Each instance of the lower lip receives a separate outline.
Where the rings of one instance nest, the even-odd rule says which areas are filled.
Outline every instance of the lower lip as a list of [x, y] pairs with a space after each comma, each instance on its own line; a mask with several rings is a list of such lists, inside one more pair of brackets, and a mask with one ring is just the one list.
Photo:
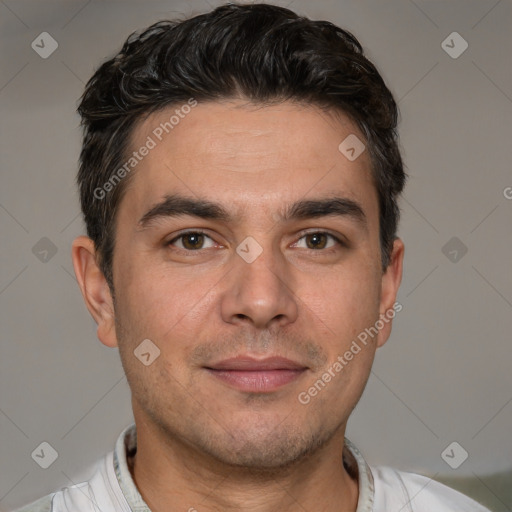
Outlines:
[[279, 370], [267, 370], [251, 371], [229, 370], [219, 370], [207, 369], [211, 374], [229, 385], [241, 391], [261, 393], [274, 391], [287, 384], [299, 378], [306, 369], [294, 370], [285, 369]]

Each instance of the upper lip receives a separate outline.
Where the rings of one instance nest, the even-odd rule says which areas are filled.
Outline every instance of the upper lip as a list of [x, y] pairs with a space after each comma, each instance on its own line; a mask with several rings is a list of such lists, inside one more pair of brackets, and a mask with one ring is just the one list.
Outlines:
[[299, 363], [283, 357], [277, 356], [268, 357], [263, 359], [258, 359], [248, 356], [239, 356], [229, 359], [223, 360], [214, 364], [207, 366], [208, 369], [219, 370], [257, 371], [274, 370], [303, 370], [307, 367]]

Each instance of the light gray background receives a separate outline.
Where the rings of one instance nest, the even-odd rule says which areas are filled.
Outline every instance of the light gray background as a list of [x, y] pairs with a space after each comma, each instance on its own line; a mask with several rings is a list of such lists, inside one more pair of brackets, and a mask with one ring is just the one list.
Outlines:
[[[511, 331], [512, 295], [512, 201], [504, 197], [512, 184], [511, 160], [512, 112], [512, 3], [506, 0], [454, 1], [288, 1], [278, 2], [315, 19], [328, 19], [356, 34], [398, 98], [402, 115], [401, 142], [410, 178], [403, 201], [400, 234], [406, 245], [404, 279], [398, 299], [404, 308], [396, 317], [391, 340], [378, 352], [374, 369], [362, 400], [349, 423], [348, 437], [360, 447], [371, 464], [384, 464], [432, 475], [472, 475], [495, 510], [503, 510], [507, 497], [492, 487], [487, 475], [512, 468], [512, 350]], [[86, 81], [103, 60], [118, 50], [129, 33], [160, 19], [199, 14], [220, 1], [0, 1], [1, 31], [0, 103], [2, 111], [0, 219], [2, 236], [0, 287], [2, 338], [0, 365], [0, 508], [5, 511], [86, 477], [92, 463], [112, 448], [120, 430], [132, 421], [129, 390], [117, 353], [97, 341], [94, 323], [85, 308], [71, 267], [70, 246], [74, 237], [84, 232], [74, 183], [80, 143], [76, 106]], [[44, 471], [31, 458], [32, 451], [45, 440], [57, 450], [60, 457]], [[454, 440], [468, 451], [470, 457], [455, 471], [439, 455]], [[50, 32], [60, 46], [48, 59], [42, 59], [30, 46], [42, 31]], [[450, 57], [440, 45], [451, 32], [458, 31], [470, 46], [457, 60]], [[58, 250], [45, 264], [31, 250], [42, 237], [48, 237]], [[454, 263], [441, 250], [456, 235], [469, 251]]]

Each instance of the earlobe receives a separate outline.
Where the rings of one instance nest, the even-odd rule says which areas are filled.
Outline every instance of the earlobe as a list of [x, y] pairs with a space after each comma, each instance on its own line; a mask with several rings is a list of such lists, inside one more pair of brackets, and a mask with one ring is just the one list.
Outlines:
[[392, 321], [397, 311], [401, 310], [401, 308], [394, 307], [396, 303], [396, 299], [400, 285], [403, 271], [404, 245], [403, 241], [399, 238], [395, 238], [389, 264], [382, 276], [381, 289], [381, 297], [379, 310], [383, 325], [379, 332], [377, 343], [378, 348], [384, 344], [391, 334]]
[[113, 302], [109, 287], [105, 277], [97, 263], [96, 253], [93, 240], [85, 236], [79, 236], [74, 241], [72, 245], [72, 258], [75, 274], [86, 305], [90, 313], [98, 325], [97, 332], [98, 337], [103, 344], [110, 347], [117, 347], [117, 339], [115, 329], [115, 320]]

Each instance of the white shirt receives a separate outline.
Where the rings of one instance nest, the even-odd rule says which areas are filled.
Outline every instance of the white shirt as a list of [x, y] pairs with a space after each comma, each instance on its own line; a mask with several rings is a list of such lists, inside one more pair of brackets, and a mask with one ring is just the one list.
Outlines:
[[[388, 467], [369, 467], [359, 451], [349, 440], [345, 439], [346, 452], [343, 458], [347, 471], [358, 478], [359, 486], [359, 496], [356, 512], [491, 512], [464, 495], [424, 476], [395, 470]], [[121, 432], [116, 443], [115, 449], [99, 461], [91, 479], [82, 483], [64, 488], [18, 510], [15, 512], [151, 512], [135, 485], [128, 467], [127, 458], [135, 454], [137, 446], [135, 423]]]

